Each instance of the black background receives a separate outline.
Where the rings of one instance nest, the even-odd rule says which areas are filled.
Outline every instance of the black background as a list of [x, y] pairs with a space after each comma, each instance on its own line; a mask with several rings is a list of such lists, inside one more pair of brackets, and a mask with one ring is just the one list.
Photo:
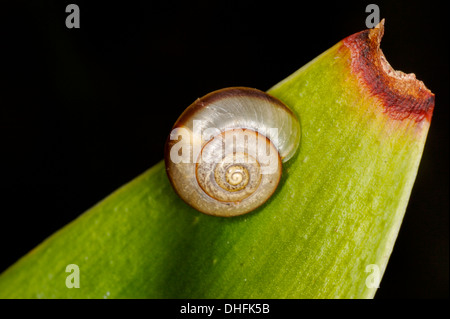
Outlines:
[[[266, 90], [348, 35], [365, 29], [366, 7], [370, 2], [326, 2], [242, 1], [213, 2], [207, 1], [134, 1], [112, 2], [74, 1], [32, 1], [6, 5], [2, 3], [0, 10], [1, 89], [0, 104], [0, 273], [51, 234], [113, 191], [162, 159], [164, 142], [176, 118], [195, 99], [211, 91], [230, 86], [247, 86]], [[436, 96], [436, 105], [421, 165], [399, 236], [376, 298], [448, 298], [448, 228], [448, 135], [449, 81], [447, 13], [443, 2], [377, 1], [386, 27], [382, 48], [389, 62], [396, 69], [415, 73]], [[67, 29], [65, 7], [75, 2], [81, 10], [81, 29]]]

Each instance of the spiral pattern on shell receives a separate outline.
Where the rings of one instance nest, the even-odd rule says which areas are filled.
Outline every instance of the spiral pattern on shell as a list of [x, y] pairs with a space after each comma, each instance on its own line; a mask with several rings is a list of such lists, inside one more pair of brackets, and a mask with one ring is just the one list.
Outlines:
[[239, 87], [234, 87], [213, 92], [197, 100], [184, 111], [175, 124], [166, 143], [165, 152], [165, 161], [167, 174], [175, 191], [188, 204], [205, 214], [228, 217], [248, 213], [263, 204], [275, 191], [280, 180], [282, 171], [282, 162], [286, 161], [294, 155], [298, 147], [300, 139], [300, 125], [298, 119], [282, 102], [266, 93], [255, 89]]

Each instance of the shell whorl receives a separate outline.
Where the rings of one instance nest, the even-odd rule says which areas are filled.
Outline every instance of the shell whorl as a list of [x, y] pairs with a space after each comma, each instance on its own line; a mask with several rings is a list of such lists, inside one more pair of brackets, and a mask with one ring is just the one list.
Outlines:
[[300, 125], [297, 118], [281, 101], [259, 90], [249, 88], [235, 87], [213, 92], [197, 100], [183, 112], [175, 124], [166, 144], [165, 153], [166, 170], [173, 187], [180, 197], [191, 206], [206, 214], [218, 216], [237, 216], [251, 211], [264, 203], [275, 191], [281, 177], [282, 168], [281, 163], [291, 158], [298, 147], [300, 139]]

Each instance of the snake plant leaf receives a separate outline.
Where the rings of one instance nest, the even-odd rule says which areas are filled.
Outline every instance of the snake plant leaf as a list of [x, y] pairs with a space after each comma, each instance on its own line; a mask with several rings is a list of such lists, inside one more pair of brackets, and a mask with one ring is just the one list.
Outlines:
[[[434, 95], [412, 74], [404, 74], [391, 68], [379, 47], [383, 31], [382, 23], [376, 27], [347, 37], [271, 89], [269, 93], [280, 99], [299, 116], [302, 128], [302, 141], [297, 155], [284, 165], [282, 179], [276, 192], [262, 207], [246, 215], [230, 218], [213, 217], [197, 212], [177, 197], [167, 178], [162, 161], [103, 200], [43, 242], [0, 275], [0, 298], [372, 298], [377, 290], [379, 279], [385, 270], [401, 224], [418, 168], [434, 106]], [[79, 288], [68, 288], [65, 281], [74, 279], [75, 272], [68, 265], [78, 265]]]

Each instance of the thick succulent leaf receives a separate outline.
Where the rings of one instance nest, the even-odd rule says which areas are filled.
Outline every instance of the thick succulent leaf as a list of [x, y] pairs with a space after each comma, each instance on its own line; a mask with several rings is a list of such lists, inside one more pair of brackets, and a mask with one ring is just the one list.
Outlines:
[[[374, 296], [377, 287], [370, 286], [378, 269], [380, 275], [384, 272], [404, 215], [423, 149], [434, 104], [434, 97], [419, 80], [391, 70], [378, 47], [384, 29], [381, 25], [375, 29], [363, 31], [345, 39], [272, 88], [269, 92], [283, 101], [299, 116], [302, 128], [302, 138], [300, 148], [295, 157], [285, 164], [281, 182], [275, 194], [260, 208], [249, 214], [232, 218], [211, 217], [197, 212], [176, 196], [167, 178], [162, 161], [87, 211], [74, 221], [50, 237], [8, 269], [0, 277], [0, 297], [5, 298], [365, 298]], [[69, 263], [78, 265], [80, 272], [80, 288], [66, 288], [66, 267]]]

